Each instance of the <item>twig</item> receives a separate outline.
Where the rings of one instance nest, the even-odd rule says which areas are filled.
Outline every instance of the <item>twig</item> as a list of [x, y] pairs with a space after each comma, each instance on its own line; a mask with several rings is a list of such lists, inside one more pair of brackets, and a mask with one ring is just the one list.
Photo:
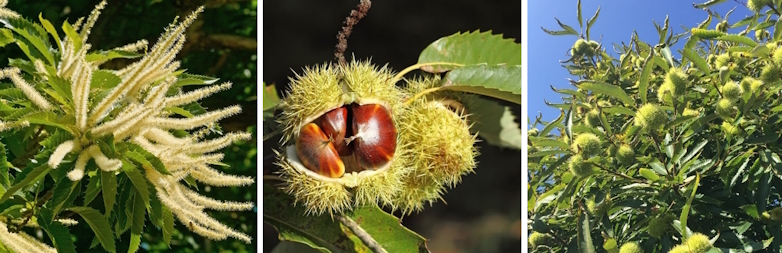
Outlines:
[[375, 253], [387, 253], [387, 251], [379, 244], [364, 230], [354, 221], [348, 217], [343, 214], [336, 216], [336, 219], [342, 224], [348, 228], [368, 247]]
[[360, 2], [354, 10], [352, 10], [350, 14], [343, 23], [342, 29], [337, 36], [338, 42], [335, 49], [335, 60], [337, 60], [338, 64], [342, 65], [347, 64], [344, 55], [347, 48], [347, 39], [350, 35], [354, 26], [366, 15], [371, 6], [371, 0], [361, 0]]

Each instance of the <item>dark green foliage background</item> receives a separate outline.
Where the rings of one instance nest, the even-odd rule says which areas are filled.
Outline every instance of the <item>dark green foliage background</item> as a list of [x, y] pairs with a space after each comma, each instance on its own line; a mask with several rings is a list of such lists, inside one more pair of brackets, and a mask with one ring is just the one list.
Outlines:
[[[250, 131], [257, 133], [256, 85], [257, 81], [256, 46], [257, 25], [256, 20], [257, 0], [210, 1], [206, 0], [109, 0], [91, 33], [88, 42], [93, 45], [92, 50], [104, 50], [146, 39], [152, 45], [163, 31], [177, 16], [184, 17], [202, 4], [207, 7], [197, 22], [202, 21], [202, 27], [195, 23], [188, 32], [185, 48], [177, 55], [183, 66], [189, 73], [207, 75], [219, 78], [218, 82], [231, 81], [234, 87], [202, 100], [202, 105], [210, 111], [235, 104], [242, 105], [242, 114], [220, 121], [223, 132]], [[258, 240], [249, 245], [236, 240], [211, 241], [191, 232], [177, 220], [170, 249], [162, 241], [162, 232], [147, 221], [140, 252], [255, 252]], [[73, 22], [80, 17], [87, 17], [100, 0], [80, 1], [44, 0], [10, 0], [7, 7], [36, 22], [39, 13], [58, 27], [66, 19]], [[235, 175], [256, 176], [257, 137], [250, 141], [236, 144], [224, 149], [225, 157], [223, 162], [232, 166], [224, 172]], [[257, 207], [256, 210], [237, 212], [209, 212], [209, 214], [227, 225], [252, 236], [257, 235]], [[199, 186], [199, 191], [206, 196], [224, 200], [257, 202], [257, 185], [238, 188]], [[70, 228], [78, 252], [103, 252], [100, 246], [90, 249], [93, 233], [87, 224], [80, 224]], [[8, 66], [8, 58], [22, 58], [23, 54], [16, 46], [10, 45], [0, 49], [0, 66]], [[244, 44], [235, 44], [218, 43], [208, 37], [215, 34], [238, 36]], [[130, 236], [129, 232], [122, 235], [117, 241], [117, 252], [126, 252]], [[115, 60], [107, 63], [103, 66], [115, 69], [123, 67], [132, 61]], [[103, 211], [101, 201], [92, 201], [96, 207]], [[87, 181], [82, 183], [82, 190], [86, 189]], [[34, 231], [28, 230], [31, 235], [35, 235]]]
[[[478, 167], [475, 174], [463, 176], [463, 182], [443, 196], [446, 203], [441, 201], [417, 214], [403, 217], [402, 224], [428, 239], [427, 248], [433, 252], [521, 252], [521, 155], [518, 150], [502, 149], [479, 142]], [[373, 63], [381, 66], [386, 64], [397, 72], [417, 62], [419, 54], [428, 45], [438, 39], [458, 32], [489, 31], [521, 43], [521, 0], [483, 2], [479, 4], [474, 1], [409, 1], [373, 1], [367, 16], [356, 25], [348, 41], [348, 47], [345, 55], [347, 59], [355, 58], [361, 60], [371, 59]], [[345, 18], [359, 2], [358, 0], [324, 1], [265, 1], [263, 7], [263, 82], [275, 85], [281, 96], [288, 88], [288, 78], [305, 67], [333, 61], [337, 34]], [[279, 147], [277, 138], [265, 141], [263, 155], [270, 157], [263, 162], [264, 175], [271, 174], [275, 169], [272, 147]], [[264, 252], [269, 252], [278, 244], [277, 233], [273, 227], [265, 224], [263, 230]], [[513, 110], [514, 115], [521, 115], [520, 107], [515, 104], [497, 100]]]

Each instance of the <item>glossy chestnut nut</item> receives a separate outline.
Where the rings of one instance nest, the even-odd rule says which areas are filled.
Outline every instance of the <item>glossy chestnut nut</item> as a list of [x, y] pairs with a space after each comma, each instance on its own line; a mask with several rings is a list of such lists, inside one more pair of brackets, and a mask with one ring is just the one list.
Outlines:
[[354, 151], [358, 164], [365, 169], [377, 169], [387, 164], [393, 157], [396, 149], [397, 141], [397, 131], [392, 118], [388, 111], [382, 106], [378, 104], [368, 104], [364, 105], [352, 105], [352, 131], [354, 135], [350, 139], [354, 144]]
[[319, 126], [313, 123], [309, 123], [302, 128], [298, 139], [296, 139], [295, 147], [300, 161], [307, 168], [321, 175], [333, 178], [339, 178], [345, 173], [345, 166], [333, 144]]
[[319, 118], [318, 124], [322, 129], [326, 136], [330, 139], [340, 156], [350, 156], [353, 152], [352, 147], [345, 141], [345, 137], [348, 136], [348, 109], [344, 107], [340, 107], [328, 112]]

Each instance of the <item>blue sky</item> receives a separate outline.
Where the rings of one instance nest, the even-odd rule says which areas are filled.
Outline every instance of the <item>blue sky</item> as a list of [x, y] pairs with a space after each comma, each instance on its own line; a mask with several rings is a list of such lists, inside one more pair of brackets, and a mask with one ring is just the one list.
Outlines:
[[[571, 35], [553, 36], [542, 31], [541, 27], [551, 30], [561, 30], [554, 17], [578, 31], [579, 27], [577, 16], [577, 0], [551, 0], [549, 1], [528, 1], [528, 39], [527, 43], [528, 51], [528, 79], [527, 88], [528, 114], [532, 122], [541, 111], [544, 120], [549, 121], [559, 116], [559, 110], [545, 105], [544, 100], [554, 103], [561, 102], [561, 94], [552, 92], [550, 85], [559, 88], [573, 88], [566, 78], [576, 79], [562, 67], [559, 61], [568, 59], [567, 52], [578, 38]], [[610, 54], [618, 59], [618, 55], [613, 51], [612, 44], [629, 43], [633, 30], [637, 31], [641, 40], [655, 45], [659, 38], [652, 20], [662, 25], [667, 15], [669, 16], [669, 24], [675, 34], [683, 32], [682, 26], [693, 27], [705, 20], [708, 15], [706, 11], [692, 7], [693, 1], [673, 0], [599, 1], [582, 0], [582, 16], [586, 27], [586, 19], [591, 18], [600, 5], [601, 10], [598, 18], [590, 30], [591, 39], [600, 41]], [[723, 16], [732, 8], [737, 8], [727, 19], [731, 25], [752, 14], [747, 8], [733, 1], [725, 2], [709, 8]], [[672, 47], [674, 58], [682, 58], [675, 50], [681, 47], [686, 40], [682, 39]], [[716, 19], [712, 19], [709, 29], [714, 29], [717, 23]], [[739, 33], [744, 27], [730, 30], [731, 33]], [[698, 4], [702, 0], [695, 0]]]

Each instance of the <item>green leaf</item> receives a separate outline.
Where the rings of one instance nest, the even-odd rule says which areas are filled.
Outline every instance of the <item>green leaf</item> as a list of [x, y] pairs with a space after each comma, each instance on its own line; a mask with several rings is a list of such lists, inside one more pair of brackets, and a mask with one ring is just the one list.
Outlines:
[[101, 183], [102, 193], [105, 210], [105, 216], [110, 217], [111, 212], [116, 202], [117, 190], [117, 180], [114, 172], [109, 172], [100, 170], [101, 179]]
[[650, 163], [649, 164], [650, 167], [657, 173], [661, 175], [668, 175], [667, 170], [664, 166], [663, 164], [658, 161], [655, 160], [654, 162]]
[[[75, 246], [71, 238], [71, 234], [68, 228], [61, 224], [55, 222], [50, 224], [43, 222], [39, 223], [39, 224], [53, 242], [58, 253], [76, 253]], [[41, 220], [41, 218], [38, 219]]]
[[582, 81], [577, 87], [588, 90], [593, 92], [610, 96], [618, 99], [624, 103], [629, 105], [634, 103], [632, 99], [621, 87], [602, 82], [596, 81]]
[[0, 190], [5, 191], [6, 188], [10, 187], [9, 171], [12, 166], [8, 161], [7, 152], [6, 148], [4, 143], [0, 142], [0, 185], [2, 186]]
[[595, 248], [592, 240], [591, 233], [590, 222], [588, 214], [585, 209], [581, 209], [580, 215], [578, 215], [578, 221], [577, 225], [578, 227], [577, 231], [578, 243], [579, 252], [586, 253], [595, 253]]
[[[132, 215], [133, 213], [131, 224], [131, 233], [134, 234], [140, 235], [143, 231], [146, 219], [146, 206], [149, 202], [144, 199], [140, 193], [136, 192], [134, 198]], [[146, 198], [148, 201], [148, 196]]]
[[173, 214], [167, 206], [162, 206], [162, 212], [163, 224], [164, 224], [162, 229], [163, 233], [163, 241], [167, 244], [165, 245], [170, 245], [170, 243], [174, 230], [174, 219]]
[[145, 169], [154, 169], [160, 173], [166, 175], [170, 175], [170, 172], [166, 169], [164, 164], [158, 158], [141, 147], [135, 144], [126, 142], [125, 144], [128, 150], [125, 154], [125, 156], [138, 163]]
[[521, 105], [521, 66], [505, 66], [501, 65], [495, 66], [489, 66], [483, 65], [474, 65], [458, 68], [448, 72], [443, 81], [443, 88], [445, 89], [478, 94], [498, 98]]
[[103, 62], [118, 58], [127, 59], [132, 59], [140, 57], [144, 55], [140, 53], [118, 50], [111, 50], [105, 51], [101, 51], [93, 52], [86, 55], [85, 59], [90, 62]]
[[581, 6], [581, 0], [578, 0], [577, 5], [577, 17], [579, 24], [580, 27], [583, 27], [582, 9]]
[[532, 141], [535, 147], [558, 147], [562, 149], [569, 149], [570, 147], [568, 144], [561, 141], [556, 140], [552, 139], [539, 139], [541, 140]]
[[[699, 173], [696, 176], [695, 182], [692, 184], [693, 186], [691, 194], [682, 210], [680, 217], [681, 227], [681, 231], [687, 231], [687, 220], [691, 206], [692, 206], [692, 202], [695, 197], [698, 187], [699, 186], [701, 177]], [[689, 236], [685, 233], [682, 233], [682, 240], [686, 240]]]
[[[23, 18], [12, 18], [7, 20], [13, 28], [11, 28], [15, 33], [21, 36], [35, 48], [40, 55], [44, 57], [49, 65], [54, 66], [55, 64], [54, 57], [49, 49], [48, 37], [41, 27]], [[30, 54], [27, 54], [29, 55], [31, 62], [39, 57], [34, 57]], [[22, 42], [21, 44], [17, 37], [17, 42], [21, 48]], [[39, 29], [42, 31], [37, 31]]]
[[90, 86], [95, 88], [110, 89], [115, 87], [121, 82], [121, 78], [113, 73], [106, 70], [97, 70], [93, 72], [91, 81]]
[[554, 31], [546, 29], [541, 27], [542, 30], [547, 33], [551, 35], [573, 35], [578, 36], [578, 34], [574, 34], [570, 31], [564, 30], [558, 31]]
[[775, 21], [775, 23], [773, 37], [772, 37], [775, 42], [781, 38], [782, 38], [782, 19]]
[[575, 35], [579, 35], [579, 34], [576, 30], [569, 26], [561, 22], [559, 19], [555, 17], [555, 19], [560, 27], [564, 29], [570, 33], [571, 34]]
[[39, 20], [44, 28], [54, 39], [57, 44], [59, 51], [59, 52], [63, 52], [63, 46], [62, 46], [60, 38], [57, 31], [53, 25], [46, 19], [42, 17], [42, 13], [39, 13]]
[[263, 91], [263, 111], [266, 111], [274, 108], [280, 103], [280, 99], [277, 93], [275, 85], [268, 85], [268, 86], [263, 83], [264, 88]]
[[[425, 245], [426, 240], [415, 232], [401, 225], [399, 218], [387, 213], [376, 206], [367, 205], [356, 209], [348, 216], [370, 235], [385, 249], [389, 252], [428, 252]], [[359, 238], [354, 238], [349, 233], [349, 237], [355, 241]]]
[[36, 182], [44, 178], [48, 174], [51, 169], [48, 165], [44, 164], [37, 167], [25, 175], [23, 179], [9, 188], [0, 198], [0, 203], [4, 202], [12, 195], [24, 187], [34, 182]]
[[706, 75], [710, 75], [710, 70], [707, 62], [701, 57], [696, 53], [691, 50], [684, 50], [682, 53], [683, 56], [689, 60], [701, 71]]
[[640, 168], [642, 169], [639, 169], [639, 174], [645, 178], [653, 182], [659, 180], [660, 177], [652, 170], [644, 168]]
[[97, 238], [104, 249], [110, 252], [116, 252], [116, 248], [115, 244], [114, 235], [107, 220], [96, 210], [89, 207], [73, 207], [66, 210], [74, 212], [80, 215], [88, 224], [95, 234]]
[[713, 5], [725, 2], [725, 0], [709, 0], [709, 1], [697, 4], [693, 4], [694, 7], [699, 9], [709, 7]]
[[51, 208], [53, 207], [52, 211], [56, 214], [59, 213], [62, 208], [71, 204], [67, 202], [67, 201], [72, 194], [77, 194], [81, 193], [76, 191], [76, 187], [80, 185], [78, 181], [74, 182], [63, 177], [55, 186], [52, 197], [48, 203], [48, 207]]
[[136, 190], [141, 198], [143, 199], [144, 203], [150, 203], [150, 195], [148, 187], [147, 180], [138, 169], [129, 163], [123, 162], [122, 168], [125, 173], [128, 177]]
[[216, 78], [207, 76], [183, 73], [178, 76], [177, 82], [172, 85], [172, 88], [187, 86], [192, 85], [209, 85], [213, 84], [219, 80], [219, 78]]
[[130, 245], [129, 243], [128, 253], [134, 253], [138, 251], [140, 245], [141, 239], [141, 235], [139, 234], [131, 234]]
[[448, 63], [450, 64], [430, 65], [420, 68], [427, 72], [440, 73], [450, 70], [460, 65], [468, 65], [485, 64], [491, 66], [503, 64], [509, 66], [521, 66], [521, 43], [516, 43], [511, 39], [504, 39], [502, 35], [492, 35], [491, 31], [483, 32], [476, 31], [465, 33], [458, 33], [445, 37], [439, 39], [427, 46], [419, 55], [418, 64], [431, 63]]
[[63, 122], [55, 112], [51, 111], [42, 111], [38, 112], [32, 113], [21, 118], [21, 120], [25, 120], [32, 124], [37, 124], [51, 126], [56, 127], [69, 132], [69, 133], [73, 134], [73, 130], [68, 124], [73, 122]]
[[14, 37], [13, 36], [13, 32], [9, 29], [5, 28], [1, 28], [3, 29], [0, 29], [0, 47], [3, 47], [11, 43], [14, 43], [15, 41]]
[[[560, 114], [555, 120], [550, 122], [544, 126], [543, 130], [540, 131], [538, 136], [545, 136], [549, 134], [549, 132], [553, 130], [556, 126], [562, 122], [565, 116], [565, 114], [564, 113], [560, 113]], [[573, 137], [569, 135], [568, 137]]]
[[496, 146], [521, 150], [521, 146], [522, 134], [520, 126], [514, 121], [515, 117], [511, 112], [510, 108], [490, 100], [480, 97], [476, 97], [470, 100], [466, 105], [475, 120], [471, 129], [490, 144]]
[[748, 46], [753, 47], [757, 46], [757, 43], [751, 39], [745, 36], [735, 35], [725, 35], [715, 38], [716, 40], [733, 42], [743, 44]]
[[[289, 204], [294, 202], [291, 196], [275, 188], [268, 184], [264, 184], [263, 221], [276, 228], [281, 241], [291, 241], [305, 244], [322, 252], [369, 252], [367, 248], [359, 242], [352, 240], [350, 236], [345, 233], [338, 222], [327, 215], [316, 216], [310, 215], [305, 215], [303, 206]], [[377, 207], [363, 207], [357, 209], [349, 216], [365, 230], [374, 237], [374, 239], [390, 252], [427, 252], [425, 246], [425, 239], [400, 225], [400, 221], [395, 217], [385, 213]]]
[[62, 28], [67, 38], [73, 41], [74, 49], [76, 51], [80, 50], [82, 46], [83, 42], [80, 36], [79, 35], [71, 25], [66, 21], [64, 22], [63, 23]]

